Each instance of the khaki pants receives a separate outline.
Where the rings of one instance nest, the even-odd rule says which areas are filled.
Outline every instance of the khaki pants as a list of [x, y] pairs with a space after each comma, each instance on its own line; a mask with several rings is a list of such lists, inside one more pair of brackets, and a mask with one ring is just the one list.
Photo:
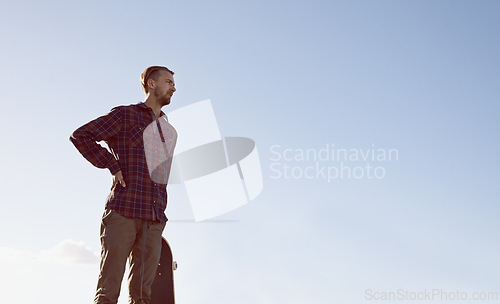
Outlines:
[[165, 223], [152, 222], [124, 217], [112, 210], [106, 209], [103, 215], [101, 226], [101, 254], [100, 271], [94, 304], [116, 304], [119, 296], [127, 259], [129, 259], [130, 273], [128, 278], [129, 288], [129, 304], [146, 304], [150, 303], [151, 286], [155, 276], [161, 252], [161, 239]]

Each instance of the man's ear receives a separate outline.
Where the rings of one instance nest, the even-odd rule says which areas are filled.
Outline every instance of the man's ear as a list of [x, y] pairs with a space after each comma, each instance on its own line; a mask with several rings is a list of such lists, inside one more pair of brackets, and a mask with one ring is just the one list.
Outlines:
[[152, 78], [148, 79], [147, 86], [148, 84], [148, 88], [153, 88], [154, 86], [154, 79], [150, 79]]

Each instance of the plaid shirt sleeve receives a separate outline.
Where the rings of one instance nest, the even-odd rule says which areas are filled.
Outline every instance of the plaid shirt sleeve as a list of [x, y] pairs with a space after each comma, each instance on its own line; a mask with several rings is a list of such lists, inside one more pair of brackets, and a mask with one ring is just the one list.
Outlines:
[[122, 126], [122, 118], [123, 114], [119, 106], [114, 108], [107, 114], [89, 122], [76, 130], [70, 135], [70, 140], [78, 150], [90, 163], [99, 168], [108, 168], [112, 175], [120, 171], [120, 166], [114, 155], [110, 153], [107, 149], [98, 144], [99, 141], [109, 141], [114, 137], [118, 136]]

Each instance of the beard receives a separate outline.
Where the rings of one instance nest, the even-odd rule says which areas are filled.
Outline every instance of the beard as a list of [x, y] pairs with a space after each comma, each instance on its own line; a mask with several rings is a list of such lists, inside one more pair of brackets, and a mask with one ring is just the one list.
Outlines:
[[170, 104], [171, 100], [171, 98], [170, 91], [162, 95], [157, 91], [155, 91], [154, 94], [159, 103], [163, 106]]

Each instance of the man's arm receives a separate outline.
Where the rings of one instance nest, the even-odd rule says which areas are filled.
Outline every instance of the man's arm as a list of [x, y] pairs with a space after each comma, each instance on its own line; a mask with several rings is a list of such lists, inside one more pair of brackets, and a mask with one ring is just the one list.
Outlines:
[[97, 142], [102, 141], [106, 141], [118, 135], [121, 129], [122, 123], [123, 112], [119, 107], [113, 109], [107, 114], [89, 122], [76, 130], [70, 135], [70, 140], [78, 150], [90, 163], [99, 168], [108, 168], [113, 176], [113, 180], [115, 180], [115, 176], [120, 170], [119, 163], [110, 152], [99, 144]]

